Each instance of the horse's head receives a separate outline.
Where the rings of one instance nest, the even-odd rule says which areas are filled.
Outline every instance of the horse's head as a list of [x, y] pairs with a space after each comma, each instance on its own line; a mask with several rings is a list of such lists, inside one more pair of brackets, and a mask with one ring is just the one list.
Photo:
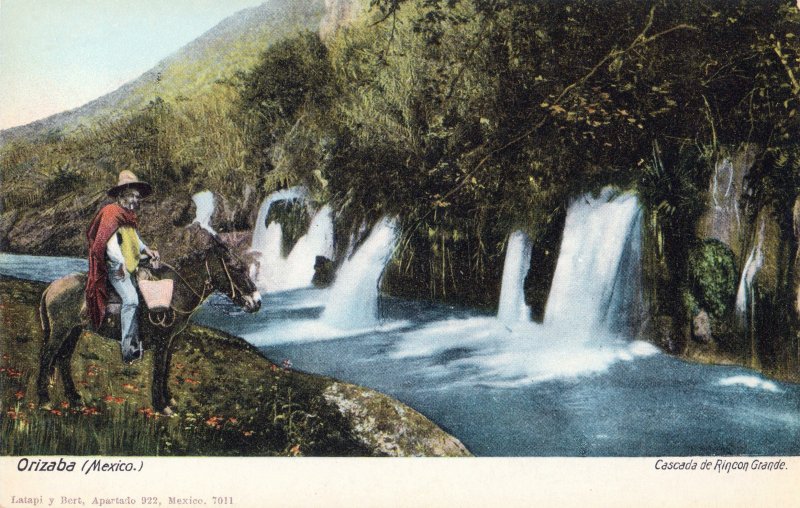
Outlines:
[[208, 232], [213, 241], [206, 257], [206, 266], [212, 287], [216, 290], [226, 295], [237, 305], [252, 313], [258, 311], [261, 306], [261, 296], [249, 274], [249, 265], [236, 254], [218, 235]]

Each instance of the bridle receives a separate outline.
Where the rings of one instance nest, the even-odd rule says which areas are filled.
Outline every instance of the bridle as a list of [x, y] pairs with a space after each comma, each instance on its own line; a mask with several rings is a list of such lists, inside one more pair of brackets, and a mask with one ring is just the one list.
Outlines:
[[[162, 265], [171, 270], [177, 275], [179, 279], [198, 299], [199, 304], [189, 311], [177, 308], [174, 304], [170, 304], [170, 309], [173, 311], [172, 318], [169, 322], [167, 310], [160, 316], [153, 317], [153, 311], [148, 311], [148, 318], [153, 325], [166, 328], [174, 324], [177, 313], [185, 315], [189, 315], [193, 314], [202, 302], [213, 292], [214, 288], [208, 258], [204, 259], [206, 273], [206, 277], [200, 292], [196, 291], [194, 287], [184, 278], [176, 268], [162, 261]], [[220, 256], [220, 261], [227, 279], [230, 286], [231, 292], [229, 297], [233, 300], [239, 295], [245, 294], [235, 283], [231, 275], [224, 257]]]

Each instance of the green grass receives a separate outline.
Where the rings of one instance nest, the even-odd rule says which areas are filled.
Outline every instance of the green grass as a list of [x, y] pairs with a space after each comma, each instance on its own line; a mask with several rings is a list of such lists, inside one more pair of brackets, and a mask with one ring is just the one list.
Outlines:
[[353, 440], [341, 416], [323, 400], [321, 393], [332, 381], [276, 366], [240, 339], [197, 326], [190, 327], [176, 346], [169, 378], [170, 390], [177, 401], [175, 417], [165, 417], [153, 411], [150, 398], [151, 353], [147, 352], [142, 362], [127, 367], [120, 361], [117, 343], [89, 333], [81, 337], [72, 360], [73, 377], [84, 402], [81, 406], [71, 407], [65, 399], [59, 378], [51, 387], [52, 409], [40, 409], [35, 396], [35, 382], [41, 338], [36, 307], [44, 284], [0, 278], [0, 344], [2, 348], [0, 367], [0, 455], [60, 454], [81, 455], [245, 455], [256, 456], [337, 455], [363, 455], [369, 453]]

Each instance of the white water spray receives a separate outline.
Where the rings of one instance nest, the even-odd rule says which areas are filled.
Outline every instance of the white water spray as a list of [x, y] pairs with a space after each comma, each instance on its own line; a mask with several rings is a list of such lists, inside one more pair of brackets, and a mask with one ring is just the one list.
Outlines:
[[307, 233], [298, 239], [285, 261], [283, 273], [283, 279], [278, 286], [281, 290], [293, 289], [310, 286], [314, 275], [314, 264], [317, 256], [322, 256], [333, 259], [333, 228], [332, 211], [329, 206], [325, 204], [315, 215], [311, 222]]
[[196, 207], [196, 212], [194, 222], [198, 223], [199, 225], [213, 234], [217, 234], [210, 225], [210, 221], [215, 209], [215, 202], [213, 192], [206, 190], [193, 195], [192, 199]]
[[641, 213], [636, 196], [632, 194], [624, 194], [612, 199], [612, 189], [606, 188], [598, 198], [582, 197], [572, 203], [568, 211], [560, 253], [545, 313], [545, 323], [587, 332], [598, 329], [608, 330], [621, 312], [626, 313], [631, 311], [630, 306], [638, 301], [636, 292], [640, 291], [639, 281], [622, 279], [620, 271], [638, 275], [640, 271], [639, 265]]
[[259, 255], [257, 267], [254, 271], [254, 277], [259, 288], [266, 292], [275, 292], [307, 287], [311, 285], [314, 273], [315, 256], [324, 256], [332, 260], [334, 254], [333, 245], [333, 227], [332, 210], [328, 205], [324, 206], [313, 216], [307, 233], [299, 238], [287, 257], [282, 256], [283, 244], [282, 226], [276, 222], [265, 225], [271, 207], [275, 202], [304, 200], [306, 195], [304, 188], [295, 187], [273, 193], [265, 199], [260, 208], [252, 240], [252, 250]]
[[528, 235], [521, 231], [514, 231], [509, 238], [505, 258], [500, 296], [497, 316], [499, 320], [508, 325], [520, 322], [530, 322], [530, 308], [525, 304], [524, 281], [529, 269], [531, 260], [532, 243]]
[[355, 329], [373, 327], [378, 324], [378, 304], [379, 282], [385, 268], [394, 250], [397, 239], [397, 224], [395, 219], [383, 218], [372, 229], [369, 236], [348, 260], [344, 262], [337, 274], [336, 281], [331, 289], [328, 303], [321, 317], [325, 324], [342, 329]]
[[442, 320], [415, 330], [396, 343], [393, 355], [399, 359], [411, 357], [445, 358], [451, 355], [456, 358], [445, 365], [433, 364], [431, 371], [446, 376], [469, 372], [473, 383], [506, 387], [516, 386], [558, 378], [571, 378], [604, 372], [613, 364], [655, 354], [659, 351], [651, 344], [630, 340], [641, 315], [641, 213], [637, 198], [631, 194], [614, 195], [611, 189], [605, 189], [598, 198], [583, 197], [575, 201], [568, 210], [559, 257], [543, 324], [531, 323], [521, 287], [531, 262], [527, 239], [516, 231], [510, 236], [506, 257], [498, 318], [478, 317]]
[[267, 242], [267, 230], [268, 226], [265, 222], [268, 216], [272, 204], [282, 201], [294, 201], [300, 199], [304, 199], [306, 195], [305, 189], [301, 187], [293, 187], [288, 189], [277, 191], [269, 195], [263, 202], [260, 208], [256, 221], [251, 244], [252, 251], [263, 253], [271, 249]]

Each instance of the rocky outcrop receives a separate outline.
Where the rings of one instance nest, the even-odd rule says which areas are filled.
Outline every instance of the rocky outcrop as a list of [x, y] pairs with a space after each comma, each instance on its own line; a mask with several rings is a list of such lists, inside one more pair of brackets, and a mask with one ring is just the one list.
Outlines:
[[793, 232], [796, 246], [797, 246], [794, 258], [793, 274], [794, 278], [793, 282], [794, 294], [794, 307], [795, 319], [797, 323], [800, 323], [800, 196], [798, 196], [795, 201], [793, 209]]
[[708, 314], [705, 310], [700, 310], [694, 317], [692, 321], [692, 336], [694, 340], [703, 343], [711, 343], [713, 339], [711, 329], [711, 320]]
[[742, 207], [742, 198], [745, 192], [745, 179], [755, 161], [755, 147], [751, 145], [745, 145], [742, 149], [734, 152], [717, 163], [709, 182], [709, 188], [706, 206], [706, 211], [699, 220], [697, 231], [699, 238], [704, 239], [714, 238], [729, 246], [738, 260], [743, 256], [742, 249], [747, 237], [747, 224]]
[[358, 0], [325, 0], [325, 14], [320, 23], [319, 30], [319, 34], [322, 39], [326, 39], [332, 35], [340, 28], [349, 24], [359, 16], [365, 9], [365, 2]]
[[421, 414], [389, 397], [369, 389], [337, 382], [327, 387], [323, 393], [325, 401], [335, 406], [348, 423], [352, 434], [366, 449], [372, 450], [374, 455], [399, 457], [418, 456], [472, 456], [458, 439], [443, 431]]

